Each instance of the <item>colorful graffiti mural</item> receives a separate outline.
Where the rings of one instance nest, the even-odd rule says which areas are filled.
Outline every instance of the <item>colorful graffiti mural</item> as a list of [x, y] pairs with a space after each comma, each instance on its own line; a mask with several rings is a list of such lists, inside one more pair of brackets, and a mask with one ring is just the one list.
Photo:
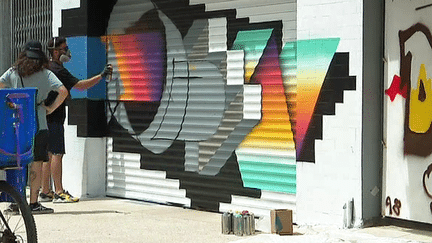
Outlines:
[[[404, 131], [404, 153], [407, 155], [415, 155], [425, 157], [432, 153], [432, 147], [429, 142], [432, 137], [431, 126], [432, 118], [429, 112], [424, 112], [431, 109], [431, 100], [428, 95], [431, 91], [431, 82], [427, 75], [425, 64], [421, 63], [419, 67], [412, 65], [413, 59], [413, 52], [409, 50], [406, 43], [416, 34], [422, 35], [428, 42], [432, 48], [432, 36], [428, 27], [421, 23], [417, 23], [409, 28], [399, 32], [400, 58], [400, 76], [395, 75], [391, 85], [385, 92], [393, 102], [398, 93], [407, 100], [405, 110], [405, 119], [406, 119]], [[413, 76], [417, 76], [416, 80], [412, 80]]]
[[[260, 84], [262, 91], [261, 109], [262, 117], [260, 121], [244, 139], [236, 150], [238, 161], [244, 184], [248, 187], [271, 190], [275, 190], [275, 187], [269, 188], [267, 181], [273, 181], [275, 185], [279, 185], [278, 191], [295, 193], [295, 175], [293, 172], [295, 159], [294, 152], [295, 151], [294, 140], [287, 104], [279, 55], [276, 44], [275, 37], [272, 35], [273, 29], [269, 29], [261, 31], [243, 31], [239, 32], [233, 46], [234, 49], [239, 49], [245, 51], [245, 83]], [[260, 167], [262, 171], [267, 171], [267, 174], [261, 175], [255, 173], [251, 167]], [[285, 156], [276, 156], [270, 159], [268, 155], [269, 149], [273, 150], [273, 154], [285, 154]]]
[[[429, 13], [432, 5], [420, 2], [386, 1], [385, 52], [385, 85], [384, 134], [383, 139], [384, 151], [384, 167], [383, 195], [389, 198], [384, 212], [386, 216], [430, 224], [432, 220], [432, 182], [431, 177], [432, 167], [431, 162], [432, 150], [431, 139], [432, 134], [431, 103], [430, 98], [431, 90], [432, 44], [432, 34], [431, 30], [432, 20]], [[388, 211], [391, 202], [391, 207], [401, 205], [400, 211]], [[397, 205], [396, 198], [402, 203]]]
[[[394, 74], [390, 87], [384, 92], [393, 103], [398, 95], [406, 100], [405, 105], [404, 123], [403, 128], [404, 133], [403, 142], [404, 155], [407, 156], [411, 155], [418, 156], [425, 158], [432, 154], [432, 147], [429, 141], [432, 137], [431, 127], [432, 119], [430, 112], [432, 105], [429, 95], [431, 92], [431, 81], [426, 70], [431, 66], [427, 67], [424, 61], [419, 61], [419, 57], [414, 61], [419, 52], [413, 48], [413, 43], [418, 47], [422, 41], [427, 44], [428, 48], [432, 48], [432, 35], [428, 27], [421, 23], [417, 23], [406, 29], [399, 31], [400, 70], [400, 74]], [[423, 173], [422, 182], [423, 189], [427, 197], [432, 198], [427, 184], [432, 168], [430, 164]], [[393, 209], [392, 209], [390, 197], [387, 197], [385, 205], [390, 207], [389, 215], [394, 212], [399, 217], [401, 204], [399, 200], [395, 198]], [[430, 203], [430, 209], [432, 212], [432, 203]], [[415, 42], [410, 42], [413, 38]]]
[[[108, 61], [114, 65], [114, 79], [107, 87], [109, 135], [113, 140], [113, 152], [140, 154], [141, 169], [164, 171], [167, 178], [178, 179], [194, 207], [217, 210], [220, 202], [230, 203], [232, 195], [259, 198], [262, 190], [292, 194], [296, 194], [296, 161], [315, 162], [315, 139], [322, 139], [322, 116], [335, 114], [335, 104], [343, 102], [344, 90], [355, 90], [356, 78], [349, 75], [349, 53], [336, 53], [340, 40], [336, 38], [290, 41], [282, 43], [282, 21], [251, 23], [245, 19], [237, 19], [233, 10], [206, 12], [202, 5], [192, 6], [186, 3], [173, 1], [169, 4], [147, 0], [144, 9], [134, 11], [135, 21], [120, 21], [121, 1], [113, 2], [106, 34], [99, 39], [107, 45]], [[173, 6], [180, 11], [172, 11]]]
[[[132, 101], [160, 101], [162, 95], [164, 74], [165, 72], [163, 64], [164, 62], [164, 42], [160, 33], [142, 33], [140, 34], [111, 36], [109, 41], [114, 47], [116, 54], [119, 76], [123, 83], [122, 87], [123, 91], [119, 99], [123, 101], [131, 100]], [[139, 50], [139, 53], [133, 53], [129, 51], [132, 50]]]

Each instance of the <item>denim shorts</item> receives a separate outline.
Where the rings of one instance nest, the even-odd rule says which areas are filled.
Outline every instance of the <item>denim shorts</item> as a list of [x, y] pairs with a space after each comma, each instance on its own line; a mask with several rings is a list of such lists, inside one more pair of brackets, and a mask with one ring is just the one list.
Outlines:
[[62, 123], [58, 123], [52, 122], [54, 123], [48, 123], [49, 135], [48, 148], [48, 152], [52, 154], [57, 155], [65, 154], [65, 150], [64, 127]]
[[49, 135], [49, 131], [47, 130], [39, 130], [35, 136], [34, 145], [34, 161], [48, 161], [49, 158], [47, 152]]

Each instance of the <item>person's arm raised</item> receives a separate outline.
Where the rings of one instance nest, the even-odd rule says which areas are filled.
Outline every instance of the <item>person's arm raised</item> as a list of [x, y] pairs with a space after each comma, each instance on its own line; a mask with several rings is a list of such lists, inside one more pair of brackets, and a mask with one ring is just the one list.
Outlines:
[[81, 80], [74, 85], [73, 87], [79, 90], [85, 90], [90, 88], [94, 86], [103, 78], [107, 78], [107, 76], [112, 75], [113, 69], [112, 65], [111, 64], [107, 64], [104, 69], [100, 74], [96, 75], [91, 78], [83, 80]]

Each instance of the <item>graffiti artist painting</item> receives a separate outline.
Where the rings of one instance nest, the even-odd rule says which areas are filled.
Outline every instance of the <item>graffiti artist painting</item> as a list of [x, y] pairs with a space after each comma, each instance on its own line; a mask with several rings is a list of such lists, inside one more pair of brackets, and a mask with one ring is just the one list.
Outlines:
[[[48, 126], [50, 133], [48, 150], [49, 154], [50, 163], [44, 164], [43, 172], [42, 189], [40, 195], [41, 201], [52, 201], [56, 203], [63, 203], [78, 202], [79, 198], [73, 197], [68, 191], [64, 190], [62, 183], [62, 158], [65, 153], [64, 132], [64, 124], [66, 116], [66, 106], [63, 102], [58, 109], [47, 117]], [[69, 92], [73, 88], [80, 90], [85, 90], [94, 86], [106, 77], [112, 73], [112, 69], [111, 65], [106, 65], [103, 71], [99, 74], [87, 79], [80, 80], [72, 75], [62, 64], [71, 60], [71, 52], [67, 44], [66, 38], [62, 37], [54, 37], [48, 42], [48, 47], [51, 57], [48, 68], [57, 76]], [[54, 182], [55, 191], [50, 191], [50, 178], [51, 174]]]

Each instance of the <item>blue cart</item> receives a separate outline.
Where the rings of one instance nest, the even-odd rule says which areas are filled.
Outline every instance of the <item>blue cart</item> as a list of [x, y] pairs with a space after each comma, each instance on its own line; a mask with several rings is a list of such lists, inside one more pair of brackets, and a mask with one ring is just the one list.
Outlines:
[[37, 131], [36, 100], [37, 92], [37, 88], [21, 88], [19, 89], [0, 89], [0, 172], [2, 172], [0, 176], [0, 243], [5, 242], [37, 242], [36, 228], [35, 223], [26, 199], [27, 165], [33, 161], [33, 150], [34, 138]]

